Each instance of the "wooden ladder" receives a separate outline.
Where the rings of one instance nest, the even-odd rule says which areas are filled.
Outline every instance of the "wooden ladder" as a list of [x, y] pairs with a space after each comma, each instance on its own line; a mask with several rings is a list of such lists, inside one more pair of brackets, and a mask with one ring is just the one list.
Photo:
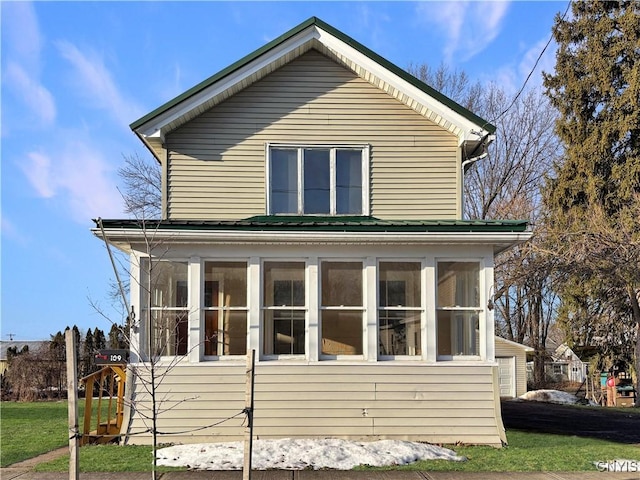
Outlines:
[[79, 380], [85, 385], [85, 406], [83, 427], [80, 445], [85, 445], [91, 443], [107, 443], [119, 437], [124, 415], [124, 400], [126, 373], [124, 365], [109, 365]]

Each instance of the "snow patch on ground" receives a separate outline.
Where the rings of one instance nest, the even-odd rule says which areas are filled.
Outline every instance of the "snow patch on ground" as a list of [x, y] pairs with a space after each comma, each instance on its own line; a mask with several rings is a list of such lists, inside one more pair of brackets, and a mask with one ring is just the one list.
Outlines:
[[525, 400], [561, 404], [572, 404], [583, 403], [584, 400], [569, 393], [556, 390], [546, 390], [542, 390], [530, 391], [520, 396], [519, 398]]
[[[408, 464], [420, 460], [437, 460], [466, 461], [465, 457], [457, 456], [454, 451], [433, 445], [407, 441], [387, 440], [372, 442], [354, 442], [338, 439], [280, 439], [276, 440], [253, 440], [252, 468], [257, 470], [278, 469], [286, 470], [323, 469], [349, 470], [359, 465], [379, 466]], [[241, 470], [243, 465], [243, 442], [229, 442], [224, 443], [179, 445], [163, 448], [157, 451], [158, 465], [184, 467], [200, 470]]]

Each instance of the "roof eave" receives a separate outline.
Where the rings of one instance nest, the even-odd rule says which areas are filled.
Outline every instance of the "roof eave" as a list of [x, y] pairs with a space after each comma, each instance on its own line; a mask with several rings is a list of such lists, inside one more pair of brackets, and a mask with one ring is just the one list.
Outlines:
[[130, 125], [133, 130], [143, 136], [164, 135], [165, 127], [198, 107], [217, 94], [223, 92], [296, 49], [315, 40], [330, 48], [336, 48], [341, 51], [347, 50], [351, 56], [356, 56], [360, 62], [378, 66], [378, 71], [389, 72], [384, 80], [400, 90], [411, 94], [419, 101], [431, 100], [430, 107], [436, 107], [433, 113], [437, 116], [445, 115], [447, 121], [451, 120], [456, 125], [460, 124], [462, 134], [458, 134], [461, 143], [495, 132], [495, 126], [484, 120], [431, 87], [390, 62], [358, 42], [316, 17], [312, 17], [284, 34], [161, 106]]

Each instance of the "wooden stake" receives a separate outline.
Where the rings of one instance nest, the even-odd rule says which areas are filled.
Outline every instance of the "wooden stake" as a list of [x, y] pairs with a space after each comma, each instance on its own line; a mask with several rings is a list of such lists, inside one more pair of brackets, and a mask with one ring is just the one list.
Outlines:
[[78, 480], [79, 476], [79, 430], [78, 421], [77, 364], [75, 338], [74, 332], [70, 329], [65, 332], [66, 350], [67, 393], [68, 401], [69, 449], [70, 454], [69, 463], [69, 480]]
[[255, 350], [247, 351], [246, 374], [245, 411], [247, 424], [245, 428], [244, 447], [243, 480], [251, 480], [252, 455], [253, 421], [254, 372], [255, 360]]

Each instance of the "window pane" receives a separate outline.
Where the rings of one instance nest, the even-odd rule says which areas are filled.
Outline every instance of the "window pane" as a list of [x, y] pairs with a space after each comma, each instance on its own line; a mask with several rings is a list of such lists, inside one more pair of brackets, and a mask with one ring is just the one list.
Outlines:
[[264, 343], [264, 351], [266, 355], [274, 354], [278, 355], [285, 354], [305, 354], [305, 320], [304, 311], [298, 310], [288, 309], [286, 310], [271, 310], [265, 311], [265, 330], [269, 335], [265, 334]]
[[167, 307], [171, 308], [186, 307], [188, 302], [188, 285], [187, 262], [159, 261], [151, 261], [151, 278], [149, 278], [149, 259], [143, 259], [142, 265], [143, 307], [147, 305], [147, 294], [151, 295], [151, 307]]
[[151, 326], [150, 330], [151, 336], [151, 350], [155, 356], [167, 356], [184, 355], [187, 353], [188, 337], [188, 313], [185, 311], [152, 310], [150, 316]]
[[322, 306], [363, 306], [363, 267], [361, 262], [322, 262], [321, 270]]
[[247, 315], [246, 311], [231, 310], [231, 308], [247, 308], [247, 262], [205, 262], [204, 307], [209, 309], [213, 308], [217, 310], [205, 310], [204, 314], [205, 322], [204, 345], [206, 355], [244, 355], [246, 351], [247, 327]]
[[336, 213], [341, 214], [362, 214], [362, 150], [336, 150]]
[[264, 304], [266, 307], [275, 306], [305, 306], [305, 301], [304, 283], [305, 265], [303, 262], [265, 262], [264, 267]]
[[205, 290], [204, 307], [215, 307], [219, 306], [230, 307], [247, 307], [247, 264], [244, 262], [205, 262]]
[[379, 267], [379, 303], [381, 307], [385, 307], [389, 306], [394, 307], [404, 306], [409, 307], [421, 307], [421, 288], [420, 273], [421, 267], [419, 262], [380, 262]]
[[363, 339], [362, 312], [347, 311], [326, 310], [321, 312], [322, 316], [321, 328], [322, 354], [329, 355], [361, 355], [363, 351]]
[[438, 262], [438, 307], [480, 307], [479, 279], [479, 263], [475, 262]]
[[297, 149], [282, 149], [274, 148], [270, 150], [271, 156], [271, 214], [286, 213], [298, 213], [298, 180]]
[[381, 356], [404, 355], [421, 355], [420, 326], [420, 312], [414, 311], [401, 311], [395, 310], [391, 311], [379, 310], [379, 353]]
[[437, 347], [438, 355], [478, 355], [479, 349], [478, 340], [479, 318], [476, 312], [437, 311]]
[[323, 213], [327, 214], [331, 213], [330, 206], [330, 191], [331, 187], [330, 174], [330, 151], [325, 149], [305, 149], [304, 152], [304, 213], [308, 214]]
[[301, 262], [264, 262], [264, 307], [281, 307], [274, 310], [264, 310], [264, 319], [263, 346], [265, 354], [272, 355], [305, 354], [305, 285], [304, 281], [305, 271], [305, 264]]

